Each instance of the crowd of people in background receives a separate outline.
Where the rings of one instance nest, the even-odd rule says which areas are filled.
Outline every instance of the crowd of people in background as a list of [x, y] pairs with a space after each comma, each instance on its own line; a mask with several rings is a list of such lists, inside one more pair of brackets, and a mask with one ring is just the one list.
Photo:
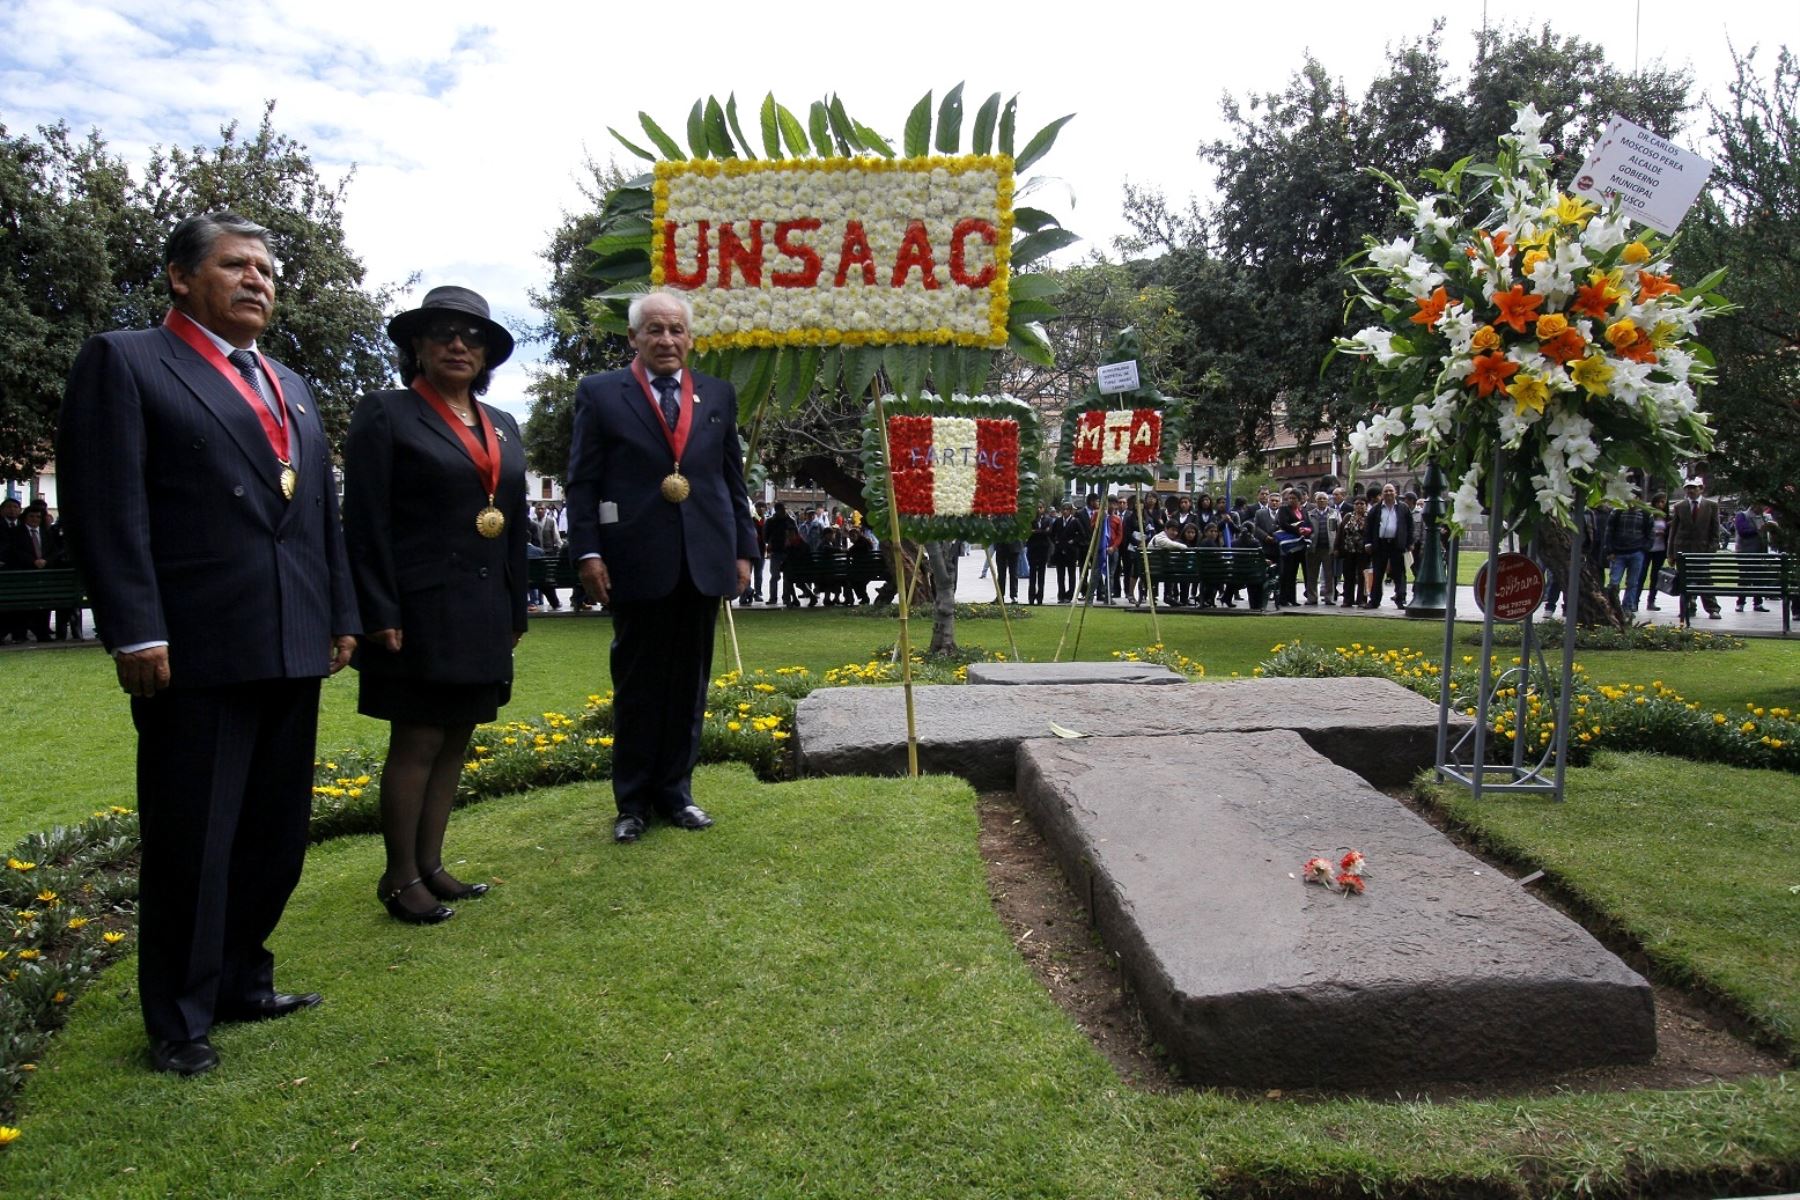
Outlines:
[[[42, 497], [35, 498], [29, 505], [22, 505], [18, 498], [10, 496], [0, 501], [0, 570], [32, 570], [70, 566], [64, 530]], [[51, 642], [84, 638], [83, 617], [80, 609], [41, 610], [0, 613], [0, 643]]]

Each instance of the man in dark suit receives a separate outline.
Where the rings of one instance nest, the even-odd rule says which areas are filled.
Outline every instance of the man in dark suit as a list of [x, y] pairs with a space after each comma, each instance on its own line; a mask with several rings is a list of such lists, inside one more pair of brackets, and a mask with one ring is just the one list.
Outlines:
[[[1668, 556], [1679, 563], [1679, 555], [1686, 553], [1715, 553], [1719, 547], [1719, 520], [1717, 502], [1703, 496], [1704, 481], [1696, 475], [1685, 482], [1685, 497], [1670, 508], [1666, 543]], [[1702, 599], [1710, 619], [1722, 619], [1719, 605], [1715, 597], [1705, 595]], [[1684, 620], [1691, 620], [1694, 612], [1693, 596], [1682, 596], [1681, 613]]]
[[745, 488], [733, 386], [685, 367], [693, 344], [691, 306], [678, 292], [656, 291], [633, 299], [628, 322], [636, 355], [630, 368], [584, 378], [577, 387], [568, 477], [569, 542], [586, 590], [613, 610], [614, 757], [615, 841], [636, 842], [654, 814], [685, 830], [705, 829], [713, 820], [692, 801], [691, 774], [698, 759], [703, 708], [711, 672], [714, 630], [721, 598], [741, 596], [749, 586], [758, 543]]
[[273, 990], [273, 955], [264, 947], [299, 876], [306, 845], [320, 680], [348, 663], [360, 627], [340, 529], [330, 449], [307, 383], [254, 348], [274, 309], [274, 267], [264, 229], [230, 212], [185, 219], [171, 234], [164, 259], [174, 306], [160, 329], [102, 334], [88, 340], [75, 362], [64, 403], [57, 453], [63, 516], [138, 733], [137, 781], [142, 853], [139, 912], [139, 990], [154, 1067], [183, 1075], [210, 1070], [219, 1060], [207, 1036], [216, 1022], [278, 1018], [320, 1002], [317, 994], [288, 995]]
[[1406, 574], [1406, 552], [1411, 543], [1413, 515], [1409, 507], [1399, 501], [1395, 486], [1390, 483], [1382, 488], [1379, 503], [1371, 507], [1367, 517], [1364, 536], [1371, 559], [1373, 582], [1365, 608], [1374, 609], [1379, 607], [1384, 570], [1392, 577], [1395, 607], [1405, 608]]

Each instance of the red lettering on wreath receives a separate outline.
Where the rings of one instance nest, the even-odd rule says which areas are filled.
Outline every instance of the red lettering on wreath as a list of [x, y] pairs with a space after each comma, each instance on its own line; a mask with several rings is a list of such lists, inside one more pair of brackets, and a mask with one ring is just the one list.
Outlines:
[[841, 250], [840, 260], [833, 285], [840, 288], [845, 286], [848, 274], [853, 265], [861, 264], [864, 285], [873, 287], [876, 283], [876, 271], [873, 252], [862, 223], [856, 219], [847, 222]]
[[685, 274], [680, 271], [677, 263], [675, 237], [678, 226], [676, 222], [665, 222], [663, 251], [664, 281], [667, 286], [689, 289], [696, 289], [704, 285], [708, 272], [708, 237], [709, 221], [702, 220], [697, 223], [698, 233], [698, 248], [696, 268], [693, 272]]
[[774, 240], [776, 248], [782, 255], [801, 261], [804, 265], [801, 271], [773, 271], [771, 279], [774, 286], [784, 288], [810, 288], [817, 284], [822, 268], [822, 258], [815, 249], [804, 243], [795, 244], [789, 241], [789, 234], [796, 232], [813, 232], [820, 229], [822, 222], [817, 217], [795, 220], [780, 221], [776, 225]]
[[956, 224], [952, 235], [949, 271], [953, 281], [964, 286], [975, 289], [984, 288], [991, 284], [997, 273], [996, 265], [990, 262], [979, 274], [972, 277], [968, 274], [966, 258], [966, 241], [970, 234], [978, 234], [990, 247], [997, 244], [998, 236], [994, 226], [987, 221], [976, 218], [965, 218]]
[[741, 270], [745, 287], [760, 287], [762, 278], [763, 252], [762, 220], [751, 220], [751, 232], [748, 246], [738, 237], [731, 222], [725, 222], [719, 227], [718, 264], [718, 288], [731, 289], [731, 273], [734, 266]]
[[935, 263], [928, 233], [922, 220], [914, 219], [908, 223], [896, 260], [890, 283], [890, 287], [899, 288], [904, 285], [911, 270], [916, 267], [921, 271], [924, 290], [936, 290], [941, 286], [935, 274]]

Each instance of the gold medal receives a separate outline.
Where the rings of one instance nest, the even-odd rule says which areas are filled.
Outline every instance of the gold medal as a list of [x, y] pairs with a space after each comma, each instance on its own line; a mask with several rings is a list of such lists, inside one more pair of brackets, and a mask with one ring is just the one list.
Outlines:
[[475, 523], [477, 531], [481, 536], [491, 539], [499, 537], [505, 530], [506, 522], [504, 514], [490, 503], [478, 512]]
[[672, 503], [682, 503], [689, 495], [692, 489], [689, 481], [677, 469], [668, 475], [661, 481], [660, 490], [663, 498]]
[[296, 493], [298, 481], [297, 473], [284, 462], [279, 473], [279, 488], [284, 499], [291, 501]]

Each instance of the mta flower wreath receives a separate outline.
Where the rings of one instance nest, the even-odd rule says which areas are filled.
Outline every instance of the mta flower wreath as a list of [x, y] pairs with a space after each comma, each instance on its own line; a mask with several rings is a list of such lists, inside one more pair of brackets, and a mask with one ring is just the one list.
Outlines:
[[901, 529], [906, 536], [922, 541], [962, 540], [978, 542], [1018, 540], [1028, 531], [1038, 494], [1037, 465], [1043, 444], [1037, 416], [1028, 404], [1008, 396], [954, 396], [942, 398], [927, 392], [915, 397], [884, 396], [882, 406], [887, 421], [890, 464], [872, 403], [865, 412], [861, 453], [872, 528], [889, 530], [887, 480], [891, 470]]
[[[1172, 413], [1171, 402], [1149, 384], [1128, 392], [1103, 396], [1095, 383], [1090, 383], [1085, 393], [1065, 410], [1057, 455], [1057, 473], [1078, 483], [1155, 483], [1159, 467], [1173, 467], [1177, 438], [1167, 435], [1166, 424]], [[1120, 333], [1109, 352], [1107, 362], [1141, 361], [1141, 344], [1135, 330], [1128, 328]]]
[[1333, 349], [1357, 356], [1357, 385], [1379, 402], [1375, 414], [1351, 433], [1351, 448], [1419, 464], [1435, 458], [1453, 489], [1450, 523], [1459, 534], [1485, 509], [1497, 447], [1507, 451], [1509, 468], [1502, 484], [1502, 511], [1527, 538], [1547, 522], [1572, 527], [1572, 503], [1631, 503], [1627, 467], [1674, 477], [1679, 461], [1706, 453], [1714, 435], [1699, 404], [1699, 389], [1713, 378], [1713, 358], [1694, 338], [1702, 319], [1732, 307], [1715, 292], [1722, 270], [1684, 288], [1669, 268], [1670, 242], [1648, 231], [1633, 232], [1617, 200], [1604, 209], [1559, 190], [1551, 178], [1540, 113], [1525, 104], [1491, 165], [1465, 159], [1446, 170], [1423, 173], [1440, 190], [1417, 198], [1385, 174], [1413, 231], [1386, 244], [1367, 236], [1366, 265], [1353, 269], [1358, 301], [1380, 319]]

